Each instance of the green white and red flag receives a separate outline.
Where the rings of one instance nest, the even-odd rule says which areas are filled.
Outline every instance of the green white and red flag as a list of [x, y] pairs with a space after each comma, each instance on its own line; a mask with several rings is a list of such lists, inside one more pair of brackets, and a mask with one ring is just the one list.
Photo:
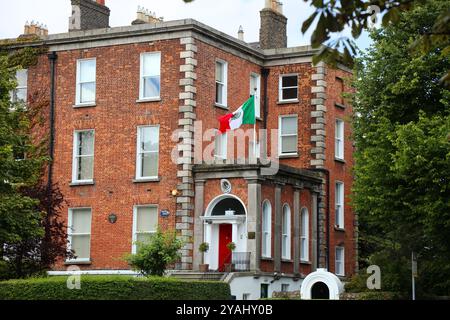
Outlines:
[[219, 129], [220, 133], [224, 133], [228, 130], [234, 130], [238, 128], [244, 124], [255, 124], [256, 120], [255, 115], [255, 100], [253, 94], [249, 99], [240, 106], [237, 110], [232, 113], [227, 114], [222, 116], [218, 119], [220, 124]]

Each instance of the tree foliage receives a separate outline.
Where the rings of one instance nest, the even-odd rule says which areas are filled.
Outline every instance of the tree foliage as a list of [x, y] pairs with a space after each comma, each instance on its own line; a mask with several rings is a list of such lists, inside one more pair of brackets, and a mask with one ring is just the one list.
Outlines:
[[56, 186], [47, 186], [41, 179], [45, 165], [48, 161], [42, 141], [36, 141], [32, 136], [32, 129], [40, 112], [35, 106], [41, 107], [43, 103], [31, 103], [27, 106], [22, 102], [11, 103], [10, 93], [16, 86], [15, 73], [17, 69], [26, 68], [36, 62], [38, 52], [34, 49], [29, 49], [0, 53], [0, 278], [23, 277], [37, 273], [49, 267], [60, 256], [71, 255], [67, 251], [65, 227], [58, 219], [60, 206], [63, 202], [63, 197]]
[[360, 217], [362, 265], [379, 264], [382, 270], [382, 282], [387, 290], [408, 291], [410, 284], [410, 264], [411, 250], [419, 254], [419, 289], [422, 293], [449, 294], [450, 287], [450, 212], [450, 91], [443, 87], [439, 80], [442, 73], [449, 69], [450, 63], [447, 50], [448, 43], [436, 42], [428, 50], [420, 53], [411, 51], [410, 47], [425, 30], [432, 28], [440, 14], [450, 8], [450, 3], [443, 1], [433, 0], [400, 14], [398, 22], [371, 33], [374, 44], [362, 58], [357, 61], [355, 80], [356, 93], [354, 97], [354, 136], [356, 145], [355, 162], [354, 206]]
[[175, 232], [169, 231], [164, 232], [158, 228], [157, 232], [151, 236], [148, 242], [142, 243], [137, 243], [138, 247], [138, 250], [136, 254], [129, 255], [126, 259], [127, 261], [133, 269], [140, 272], [146, 276], [152, 275], [157, 276], [163, 276], [168, 265], [175, 263], [180, 257], [179, 251], [183, 245], [183, 241], [177, 239]]

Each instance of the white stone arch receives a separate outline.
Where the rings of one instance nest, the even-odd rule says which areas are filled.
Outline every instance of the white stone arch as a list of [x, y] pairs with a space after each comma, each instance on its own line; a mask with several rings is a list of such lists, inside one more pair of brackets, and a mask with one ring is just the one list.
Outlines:
[[238, 196], [231, 194], [222, 194], [218, 196], [217, 196], [213, 199], [210, 202], [207, 207], [205, 211], [205, 216], [211, 216], [212, 211], [216, 205], [218, 203], [222, 200], [228, 198], [233, 198], [239, 201], [242, 205], [244, 209], [245, 215], [247, 218], [247, 207], [244, 203]]
[[[232, 240], [236, 245], [235, 252], [247, 252], [247, 214], [248, 216], [247, 207], [244, 203], [238, 196], [231, 194], [222, 194], [212, 199], [207, 206], [203, 217], [201, 217], [204, 222], [204, 228], [203, 241], [209, 243], [209, 250], [204, 255], [204, 260], [207, 265], [208, 263], [211, 270], [216, 270], [220, 267], [219, 262], [219, 242], [220, 224], [232, 224]], [[244, 209], [244, 214], [236, 215], [212, 215], [214, 209], [218, 203], [225, 199], [233, 199], [238, 201]]]
[[301, 285], [301, 299], [311, 299], [311, 291], [314, 285], [319, 282], [324, 283], [328, 287], [330, 300], [339, 300], [340, 294], [344, 291], [344, 287], [342, 283], [336, 275], [321, 268], [316, 271], [309, 274], [303, 281]]

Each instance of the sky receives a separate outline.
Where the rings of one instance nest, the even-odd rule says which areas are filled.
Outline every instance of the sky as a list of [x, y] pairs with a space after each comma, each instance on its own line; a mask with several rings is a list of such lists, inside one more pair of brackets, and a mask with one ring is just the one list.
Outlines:
[[[258, 42], [260, 21], [259, 12], [264, 6], [264, 0], [196, 0], [190, 3], [186, 3], [182, 0], [106, 0], [106, 4], [111, 10], [110, 23], [111, 27], [130, 25], [136, 17], [137, 6], [141, 6], [155, 13], [159, 17], [164, 17], [164, 21], [192, 18], [230, 35], [237, 37], [238, 27], [242, 25], [246, 42]], [[23, 33], [25, 22], [34, 20], [47, 25], [50, 34], [67, 32], [69, 17], [71, 13], [71, 5], [70, 0], [19, 0], [9, 1], [1, 0], [0, 5], [0, 39], [7, 38], [14, 38]], [[309, 44], [310, 32], [304, 35], [300, 31], [303, 22], [313, 11], [308, 2], [301, 0], [283, 0], [283, 11], [288, 20], [288, 47]], [[369, 46], [370, 42], [367, 34], [363, 34], [356, 42], [359, 48], [363, 50]], [[350, 33], [344, 32], [345, 36]]]

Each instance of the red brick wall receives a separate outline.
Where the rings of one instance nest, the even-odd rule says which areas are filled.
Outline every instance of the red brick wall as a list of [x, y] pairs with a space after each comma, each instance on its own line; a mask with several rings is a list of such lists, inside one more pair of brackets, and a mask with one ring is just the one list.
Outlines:
[[[89, 49], [58, 52], [57, 68], [55, 128], [56, 132], [55, 141], [54, 182], [58, 182], [68, 204], [63, 208], [62, 215], [67, 218], [68, 207], [92, 207], [91, 252], [92, 265], [86, 267], [92, 269], [110, 269], [126, 268], [127, 264], [123, 260], [123, 255], [131, 252], [133, 206], [141, 204], [158, 204], [158, 210], [167, 209], [172, 214], [167, 218], [158, 218], [163, 228], [173, 228], [175, 224], [175, 199], [169, 192], [177, 187], [176, 166], [170, 159], [171, 150], [176, 145], [170, 139], [172, 133], [177, 127], [180, 88], [178, 84], [181, 75], [179, 71], [181, 46], [177, 40]], [[133, 183], [135, 172], [137, 125], [160, 124], [160, 152], [159, 169], [160, 183]], [[73, 131], [81, 129], [95, 129], [95, 148], [94, 175], [95, 185], [71, 187]], [[139, 82], [140, 52], [161, 51], [162, 61], [161, 80], [161, 102], [135, 103], [139, 96]], [[75, 103], [76, 59], [96, 57], [97, 65], [96, 106], [87, 108], [72, 108]], [[29, 86], [31, 91], [38, 90], [49, 85], [41, 78], [50, 77], [43, 69], [48, 62], [42, 62], [30, 72]], [[109, 213], [115, 213], [118, 217], [116, 224], [110, 224], [107, 220]]]
[[[354, 217], [353, 210], [350, 204], [350, 197], [353, 178], [352, 174], [353, 160], [353, 148], [351, 122], [352, 107], [349, 103], [345, 103], [345, 109], [335, 106], [335, 102], [342, 103], [341, 93], [342, 89], [339, 81], [336, 81], [336, 77], [344, 79], [344, 92], [352, 92], [352, 88], [345, 83], [350, 77], [350, 73], [340, 70], [328, 69], [327, 78], [327, 100], [326, 104], [327, 110], [326, 118], [327, 126], [326, 149], [326, 161], [325, 165], [330, 171], [330, 266], [330, 270], [335, 272], [335, 247], [345, 245], [345, 271], [346, 275], [350, 275], [354, 272], [355, 264], [354, 248], [355, 244], [354, 231]], [[335, 181], [340, 181], [344, 183], [344, 223], [345, 231], [336, 231], [333, 226], [336, 224], [335, 217]], [[344, 120], [344, 153], [345, 163], [335, 161], [335, 122], [336, 118]]]
[[[178, 69], [181, 64], [180, 53], [183, 49], [178, 39], [155, 42], [59, 52], [57, 65], [54, 181], [59, 183], [68, 204], [63, 210], [63, 216], [67, 217], [67, 207], [92, 207], [92, 231], [91, 252], [92, 264], [86, 268], [112, 269], [127, 268], [122, 256], [131, 251], [133, 205], [144, 204], [158, 204], [160, 209], [167, 209], [172, 214], [167, 218], [159, 218], [163, 228], [173, 228], [175, 224], [175, 198], [170, 195], [170, 191], [176, 188], [178, 181], [176, 176], [177, 166], [170, 159], [171, 150], [177, 143], [170, 140], [173, 131], [177, 129], [180, 86], [178, 84], [182, 74]], [[196, 106], [197, 120], [203, 120], [203, 130], [219, 127], [217, 117], [233, 111], [249, 97], [250, 73], [261, 73], [260, 66], [197, 40], [197, 56]], [[311, 92], [313, 68], [309, 62], [284, 66], [270, 67], [268, 82], [268, 129], [278, 129], [278, 115], [298, 114], [299, 142], [299, 157], [280, 160], [281, 163], [299, 168], [310, 168], [311, 152]], [[344, 180], [346, 195], [350, 194], [351, 182], [351, 143], [347, 138], [345, 148], [346, 165], [334, 162], [334, 119], [337, 115], [344, 117], [351, 113], [351, 107], [341, 110], [333, 106], [338, 93], [334, 84], [336, 75], [344, 76], [344, 72], [328, 69], [327, 82], [327, 159], [326, 166], [331, 172], [330, 218], [334, 219], [334, 180]], [[159, 183], [132, 183], [135, 173], [137, 125], [160, 124], [160, 140]], [[71, 187], [73, 131], [78, 129], [95, 129], [95, 141], [94, 186]], [[139, 78], [140, 52], [162, 51], [161, 102], [135, 103], [139, 96]], [[75, 101], [76, 59], [97, 57], [97, 106], [88, 108], [73, 108]], [[353, 217], [347, 200], [345, 208], [346, 233], [332, 232], [330, 239], [330, 268], [334, 271], [334, 246], [344, 240], [346, 247], [346, 273], [353, 269]], [[228, 111], [215, 107], [215, 61], [217, 57], [228, 62]], [[299, 103], [278, 104], [278, 88], [279, 74], [299, 73]], [[49, 89], [49, 62], [44, 55], [36, 67], [30, 68], [29, 77], [29, 92]], [[221, 194], [219, 180], [205, 182], [205, 207], [216, 196]], [[233, 185], [233, 193], [247, 203], [247, 185], [244, 179], [230, 179]], [[274, 216], [274, 186], [265, 184], [262, 188], [262, 200], [269, 199], [272, 205], [272, 212]], [[293, 214], [293, 189], [289, 186], [283, 186], [282, 203], [288, 202]], [[307, 206], [311, 217], [311, 198], [308, 190], [302, 190], [301, 195], [301, 207]], [[261, 263], [261, 270], [271, 271], [273, 262], [264, 259]], [[106, 219], [111, 212], [117, 214], [118, 221], [111, 225]], [[292, 263], [283, 263], [283, 272], [292, 272]], [[301, 273], [308, 273], [311, 266], [301, 265]], [[346, 136], [351, 134], [350, 126], [346, 123]], [[263, 83], [261, 83], [261, 96], [263, 96]], [[263, 114], [263, 101], [261, 101], [261, 114]], [[294, 220], [292, 215], [291, 222], [292, 229]], [[258, 121], [259, 128], [263, 122]], [[272, 224], [276, 221], [273, 215]]]
[[[312, 107], [310, 103], [312, 97], [311, 90], [313, 83], [311, 79], [311, 75], [313, 71], [310, 63], [297, 64], [282, 66], [271, 67], [268, 79], [268, 110], [267, 129], [279, 129], [279, 115], [298, 115], [298, 157], [285, 158], [280, 160], [280, 163], [299, 168], [305, 168], [309, 167], [311, 156], [311, 144], [310, 140], [311, 132], [311, 115]], [[279, 78], [281, 74], [298, 73], [298, 79], [299, 89], [298, 93], [299, 103], [278, 104], [279, 96]], [[268, 152], [272, 157], [271, 150], [271, 143], [269, 138]]]

